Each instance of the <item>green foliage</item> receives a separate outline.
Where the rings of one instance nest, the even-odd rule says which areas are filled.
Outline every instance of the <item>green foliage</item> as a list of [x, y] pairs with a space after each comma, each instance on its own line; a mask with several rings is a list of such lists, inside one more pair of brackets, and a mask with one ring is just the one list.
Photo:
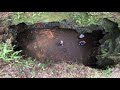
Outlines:
[[19, 54], [21, 51], [18, 51], [14, 52], [13, 49], [15, 48], [6, 43], [1, 43], [0, 46], [0, 59], [1, 59], [6, 62], [15, 61], [21, 59], [21, 55], [20, 57]]
[[32, 24], [40, 20], [40, 16], [41, 14], [42, 13], [44, 12], [39, 12], [34, 13], [36, 12], [30, 13], [20, 12], [17, 12], [13, 13], [13, 15], [11, 17], [12, 22], [15, 24], [17, 24], [23, 22], [32, 23]]
[[110, 76], [112, 73], [112, 69], [108, 67], [107, 69], [102, 71], [102, 75], [106, 77]]
[[84, 12], [80, 12], [82, 13], [74, 13], [73, 16], [73, 20], [78, 24], [83, 26], [93, 24], [95, 24], [98, 19], [98, 18], [94, 16], [89, 14], [90, 13]]
[[107, 12], [14, 12], [11, 16], [9, 20], [10, 22], [11, 20], [12, 24], [17, 24], [23, 22], [29, 23], [31, 24], [39, 22], [47, 22], [58, 21], [62, 21], [64, 19], [72, 20], [76, 22], [77, 24], [85, 26], [83, 25], [86, 25], [95, 24], [97, 20], [99, 20], [101, 18], [106, 18], [113, 19], [112, 17], [113, 15], [111, 13]]
[[52, 12], [15, 12], [11, 15], [10, 19], [11, 17], [10, 22], [11, 20], [12, 24], [17, 24], [23, 22], [25, 22], [31, 24], [39, 22], [48, 22], [57, 21], [61, 21], [61, 20], [69, 18], [69, 14], [68, 16], [69, 13], [65, 12], [56, 12], [58, 13]]

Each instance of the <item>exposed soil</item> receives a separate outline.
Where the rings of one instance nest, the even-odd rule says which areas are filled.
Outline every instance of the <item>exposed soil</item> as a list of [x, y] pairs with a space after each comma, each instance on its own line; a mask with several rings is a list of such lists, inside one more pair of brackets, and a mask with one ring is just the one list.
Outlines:
[[[42, 29], [40, 30], [25, 30], [25, 31], [18, 34], [16, 39], [18, 43], [19, 47], [19, 49], [22, 49], [23, 51], [23, 55], [25, 55], [25, 57], [31, 57], [36, 59], [40, 61], [45, 61], [43, 60], [47, 59], [51, 60], [55, 62], [64, 61], [70, 61], [78, 63], [83, 63], [85, 65], [93, 65], [96, 61], [96, 59], [93, 59], [92, 56], [95, 56], [97, 49], [95, 42], [97, 40], [98, 42], [98, 38], [96, 36], [96, 39], [94, 34], [85, 34], [85, 38], [81, 39], [86, 41], [86, 44], [82, 46], [79, 45], [79, 42], [82, 40], [78, 38], [79, 36], [79, 35], [75, 30], [57, 29]], [[60, 40], [64, 41], [63, 42], [63, 46], [59, 45]], [[98, 31], [97, 31], [98, 33], [100, 32]]]

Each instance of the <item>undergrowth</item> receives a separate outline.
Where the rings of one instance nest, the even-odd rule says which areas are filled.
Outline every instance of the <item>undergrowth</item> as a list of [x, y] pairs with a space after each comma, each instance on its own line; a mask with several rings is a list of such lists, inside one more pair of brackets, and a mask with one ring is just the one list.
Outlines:
[[102, 76], [109, 77], [112, 73], [112, 69], [109, 67], [107, 67], [107, 69], [102, 71]]
[[74, 13], [73, 15], [73, 19], [75, 22], [76, 23], [82, 26], [93, 24], [95, 24], [98, 19], [99, 18], [92, 16], [94, 15], [90, 15], [90, 14], [86, 12], [81, 12], [83, 13]]
[[15, 12], [11, 15], [10, 20], [12, 23], [13, 24], [17, 24], [23, 22], [28, 23], [26, 24], [31, 24], [39, 22], [49, 22], [56, 21], [60, 21], [64, 19], [68, 19], [69, 17], [69, 13], [65, 12]]
[[20, 60], [22, 56], [21, 56], [18, 54], [22, 51], [18, 51], [14, 52], [13, 48], [14, 50], [14, 46], [12, 46], [6, 43], [0, 43], [0, 59], [1, 59], [6, 62], [15, 61]]
[[57, 21], [61, 21], [65, 19], [71, 20], [77, 24], [83, 26], [84, 26], [92, 24], [96, 24], [96, 20], [97, 21], [101, 18], [109, 18], [110, 20], [114, 20], [113, 17], [113, 15], [109, 12], [14, 12], [11, 16], [9, 20], [13, 23], [11, 24], [17, 24], [23, 22], [27, 22], [25, 23], [31, 24], [39, 22], [48, 22]]

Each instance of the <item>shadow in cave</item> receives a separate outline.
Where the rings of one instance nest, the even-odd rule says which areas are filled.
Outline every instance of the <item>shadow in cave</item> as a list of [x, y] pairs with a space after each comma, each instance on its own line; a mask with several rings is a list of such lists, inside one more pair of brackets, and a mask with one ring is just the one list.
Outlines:
[[[104, 35], [101, 30], [94, 31], [91, 33], [84, 33], [85, 37], [81, 39], [78, 38], [80, 34], [75, 31], [76, 30], [68, 29], [61, 29], [57, 28], [53, 29], [34, 29], [30, 28], [32, 29], [17, 30], [22, 31], [18, 33], [16, 37], [16, 42], [18, 43], [12, 43], [15, 44], [17, 47], [14, 49], [15, 51], [22, 50], [22, 55], [24, 55], [24, 57], [22, 58], [31, 57], [36, 60], [42, 62], [47, 59], [52, 61], [56, 63], [63, 61], [67, 62], [71, 62], [79, 64], [84, 64], [85, 66], [89, 66], [93, 68], [96, 68], [96, 61], [97, 63], [96, 55], [98, 54], [98, 50], [99, 44], [100, 46], [99, 40], [103, 38]], [[82, 46], [79, 45], [79, 42], [83, 40], [86, 41], [86, 44]], [[62, 39], [63, 43], [63, 46], [59, 45], [59, 44]]]

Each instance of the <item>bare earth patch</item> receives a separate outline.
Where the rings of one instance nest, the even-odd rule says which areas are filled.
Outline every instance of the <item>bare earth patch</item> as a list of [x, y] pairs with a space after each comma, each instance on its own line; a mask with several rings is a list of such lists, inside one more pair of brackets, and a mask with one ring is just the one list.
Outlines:
[[112, 68], [112, 73], [108, 74], [110, 75], [106, 75], [106, 73], [101, 70], [94, 69], [87, 67], [83, 65], [78, 65], [74, 63], [69, 63], [63, 62], [54, 64], [52, 67], [48, 65], [49, 66], [44, 66], [43, 63], [35, 62], [34, 65], [28, 68], [23, 65], [20, 67], [15, 67], [14, 65], [8, 64], [10, 65], [5, 65], [3, 69], [2, 67], [0, 70], [0, 78], [120, 78], [119, 72], [120, 70], [120, 68]]

